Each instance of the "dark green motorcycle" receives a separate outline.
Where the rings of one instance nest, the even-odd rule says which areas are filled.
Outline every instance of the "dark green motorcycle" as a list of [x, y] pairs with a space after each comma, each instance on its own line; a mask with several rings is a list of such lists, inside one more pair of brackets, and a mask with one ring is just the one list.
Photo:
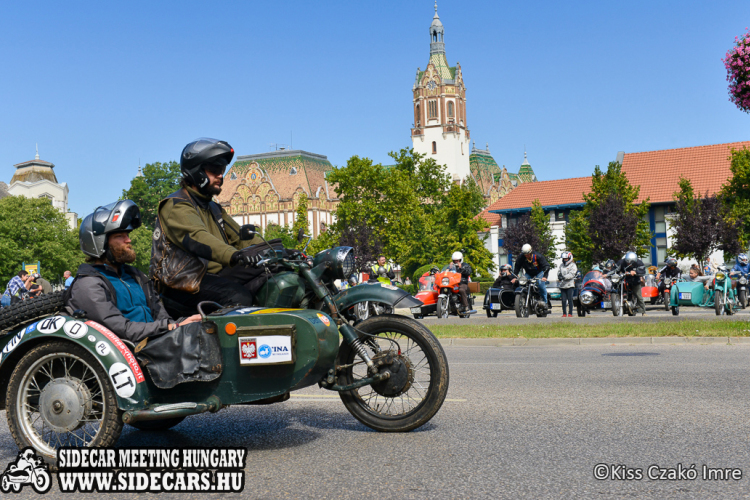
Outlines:
[[[338, 247], [320, 253], [310, 262], [305, 258], [287, 258], [275, 251], [260, 262], [261, 268], [278, 268], [258, 294], [259, 301], [273, 307], [228, 307], [206, 302], [200, 304], [203, 333], [214, 342], [222, 361], [211, 369], [220, 375], [209, 382], [187, 382], [170, 389], [159, 389], [134, 354], [135, 347], [84, 316], [74, 318], [60, 312], [59, 297], [27, 302], [10, 316], [0, 318], [0, 385], [5, 395], [0, 404], [7, 412], [9, 428], [19, 449], [30, 445], [51, 464], [61, 446], [94, 447], [113, 446], [125, 424], [144, 430], [163, 430], [179, 424], [185, 417], [240, 404], [269, 404], [288, 400], [290, 392], [317, 384], [322, 388], [338, 392], [346, 408], [360, 422], [380, 432], [406, 432], [422, 426], [436, 414], [445, 399], [449, 381], [448, 363], [439, 342], [425, 326], [405, 316], [381, 315], [357, 322], [341, 313], [364, 300], [398, 307], [411, 307], [418, 301], [402, 290], [385, 284], [361, 285], [336, 294], [333, 281], [350, 275], [353, 264], [352, 248]], [[12, 315], [14, 326], [7, 327]]]

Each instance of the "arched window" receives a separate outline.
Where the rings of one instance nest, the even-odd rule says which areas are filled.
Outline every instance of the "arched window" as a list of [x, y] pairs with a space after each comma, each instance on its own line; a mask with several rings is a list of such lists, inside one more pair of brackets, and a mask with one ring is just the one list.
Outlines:
[[449, 118], [453, 118], [454, 116], [454, 106], [453, 101], [449, 101], [448, 104], [448, 116]]
[[417, 104], [416, 109], [415, 123], [419, 128], [421, 119], [420, 106], [421, 105]]
[[429, 118], [437, 118], [437, 102], [434, 100], [430, 100], [428, 103]]
[[432, 143], [432, 154], [436, 154], [437, 150], [436, 142], [434, 140]]

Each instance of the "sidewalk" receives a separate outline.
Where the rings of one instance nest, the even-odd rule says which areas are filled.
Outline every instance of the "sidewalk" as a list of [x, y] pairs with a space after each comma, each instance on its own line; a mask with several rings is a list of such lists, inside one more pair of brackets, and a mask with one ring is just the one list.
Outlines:
[[591, 338], [534, 338], [528, 339], [520, 337], [515, 339], [505, 338], [443, 338], [439, 339], [441, 345], [457, 347], [495, 347], [518, 346], [534, 347], [542, 346], [609, 345], [683, 344], [702, 345], [708, 344], [741, 345], [750, 345], [750, 337], [633, 337]]

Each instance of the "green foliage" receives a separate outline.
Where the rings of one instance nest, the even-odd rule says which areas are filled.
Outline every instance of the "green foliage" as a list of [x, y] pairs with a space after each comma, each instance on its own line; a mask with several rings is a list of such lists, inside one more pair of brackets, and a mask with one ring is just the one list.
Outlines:
[[133, 231], [130, 232], [131, 245], [136, 254], [136, 260], [132, 265], [141, 271], [148, 275], [150, 263], [152, 247], [153, 231], [143, 224], [142, 226]]
[[539, 247], [534, 249], [545, 257], [553, 268], [553, 262], [556, 256], [556, 239], [553, 235], [550, 223], [550, 216], [545, 213], [539, 200], [535, 199], [532, 204], [531, 216], [531, 221], [536, 230], [537, 235], [540, 242]]
[[281, 239], [282, 243], [285, 248], [296, 248], [297, 244], [296, 236], [293, 235], [292, 230], [287, 226], [281, 226], [277, 224], [271, 223], [267, 225], [267, 226], [264, 232], [263, 237], [268, 241], [275, 239]]
[[[425, 273], [429, 272], [432, 267], [435, 266], [441, 269], [441, 266], [436, 264], [431, 263], [422, 266], [418, 268], [413, 272], [412, 281], [413, 283], [418, 284], [420, 279], [423, 275]], [[408, 274], [402, 273], [402, 275], [406, 276]]]
[[[648, 200], [636, 205], [635, 202], [638, 198], [640, 187], [631, 185], [621, 169], [621, 163], [614, 161], [609, 163], [606, 173], [601, 172], [600, 166], [596, 166], [592, 179], [592, 190], [583, 196], [585, 203], [579, 214], [571, 215], [571, 221], [566, 227], [566, 248], [573, 253], [575, 260], [580, 261], [583, 268], [589, 268], [594, 260], [619, 259], [624, 252], [633, 249], [641, 256], [650, 246], [651, 233], [648, 222], [643, 219], [649, 212]], [[602, 255], [600, 249], [612, 245], [605, 245], [611, 238], [612, 224], [606, 222], [607, 217], [596, 217], [597, 224], [590, 224], [592, 215], [601, 213], [612, 201], [613, 196], [621, 200], [626, 214], [638, 219], [635, 230], [627, 238], [620, 235], [618, 239], [620, 248], [610, 251], [611, 255]]]
[[305, 235], [309, 233], [308, 213], [308, 196], [303, 192], [300, 197], [296, 211], [295, 221], [294, 222], [291, 230], [291, 234], [294, 239], [294, 246], [288, 248], [296, 248], [301, 250], [305, 246], [306, 239], [300, 242], [297, 242], [297, 236], [301, 229]]
[[159, 202], [178, 189], [181, 174], [179, 162], [171, 161], [166, 163], [158, 162], [146, 165], [142, 170], [143, 176], [137, 176], [133, 178], [129, 189], [123, 190], [122, 199], [129, 199], [133, 201], [139, 206], [143, 223], [153, 229], [155, 224]]
[[418, 285], [412, 284], [410, 285], [394, 285], [412, 295], [415, 295], [418, 291]]
[[491, 288], [494, 283], [494, 281], [482, 281], [478, 284], [480, 284], [480, 294], [484, 295]]
[[384, 253], [400, 265], [404, 276], [412, 275], [417, 268], [428, 262], [449, 262], [452, 251], [464, 249], [465, 261], [480, 273], [492, 269], [492, 256], [476, 232], [486, 230], [486, 222], [475, 218], [484, 204], [481, 195], [473, 182], [460, 186], [452, 184], [443, 166], [409, 149], [388, 154], [396, 161], [395, 166], [387, 168], [368, 159], [354, 156], [349, 159], [346, 166], [332, 169], [326, 180], [334, 185], [340, 201], [336, 211], [337, 220], [331, 230], [342, 237], [352, 228], [370, 228], [369, 243], [372, 247], [382, 246]]
[[62, 213], [51, 205], [48, 199], [30, 199], [18, 196], [8, 196], [0, 200], [0, 266], [0, 287], [4, 288], [8, 281], [21, 270], [23, 262], [30, 263], [41, 262], [41, 275], [50, 282], [56, 281], [61, 278], [64, 271], [69, 270], [74, 273], [84, 258], [79, 246], [78, 232], [69, 229], [68, 223]]
[[[311, 241], [306, 253], [311, 256], [312, 256], [324, 250], [338, 246], [340, 245], [336, 234], [330, 231], [324, 231]], [[306, 238], [300, 246], [300, 249], [304, 248], [304, 244], [306, 243]]]
[[730, 168], [732, 175], [728, 182], [722, 186], [720, 197], [726, 209], [726, 215], [730, 222], [738, 223], [740, 228], [737, 235], [739, 241], [742, 248], [747, 249], [750, 242], [750, 149], [744, 148], [740, 150], [731, 149]]

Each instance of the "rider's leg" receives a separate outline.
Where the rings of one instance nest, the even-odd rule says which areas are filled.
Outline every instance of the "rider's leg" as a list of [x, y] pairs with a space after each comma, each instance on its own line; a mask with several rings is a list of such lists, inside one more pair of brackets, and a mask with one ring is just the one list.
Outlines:
[[536, 276], [537, 280], [538, 278], [537, 284], [539, 288], [541, 297], [543, 303], [547, 304], [547, 289], [546, 291], [547, 282], [541, 279], [545, 276], [544, 275], [543, 271]]
[[214, 274], [207, 273], [201, 281], [199, 291], [194, 294], [172, 289], [168, 289], [165, 293], [169, 298], [180, 303], [189, 308], [195, 308], [201, 301], [210, 301], [217, 302], [225, 306], [238, 304], [245, 306], [253, 306], [253, 294], [239, 283]]
[[465, 310], [469, 310], [468, 291], [468, 284], [462, 284], [464, 283], [460, 284], [459, 285], [459, 294], [462, 305]]
[[642, 286], [639, 280], [633, 285], [632, 290], [636, 298], [637, 308], [637, 312], [645, 313], [645, 303], [642, 294]]

